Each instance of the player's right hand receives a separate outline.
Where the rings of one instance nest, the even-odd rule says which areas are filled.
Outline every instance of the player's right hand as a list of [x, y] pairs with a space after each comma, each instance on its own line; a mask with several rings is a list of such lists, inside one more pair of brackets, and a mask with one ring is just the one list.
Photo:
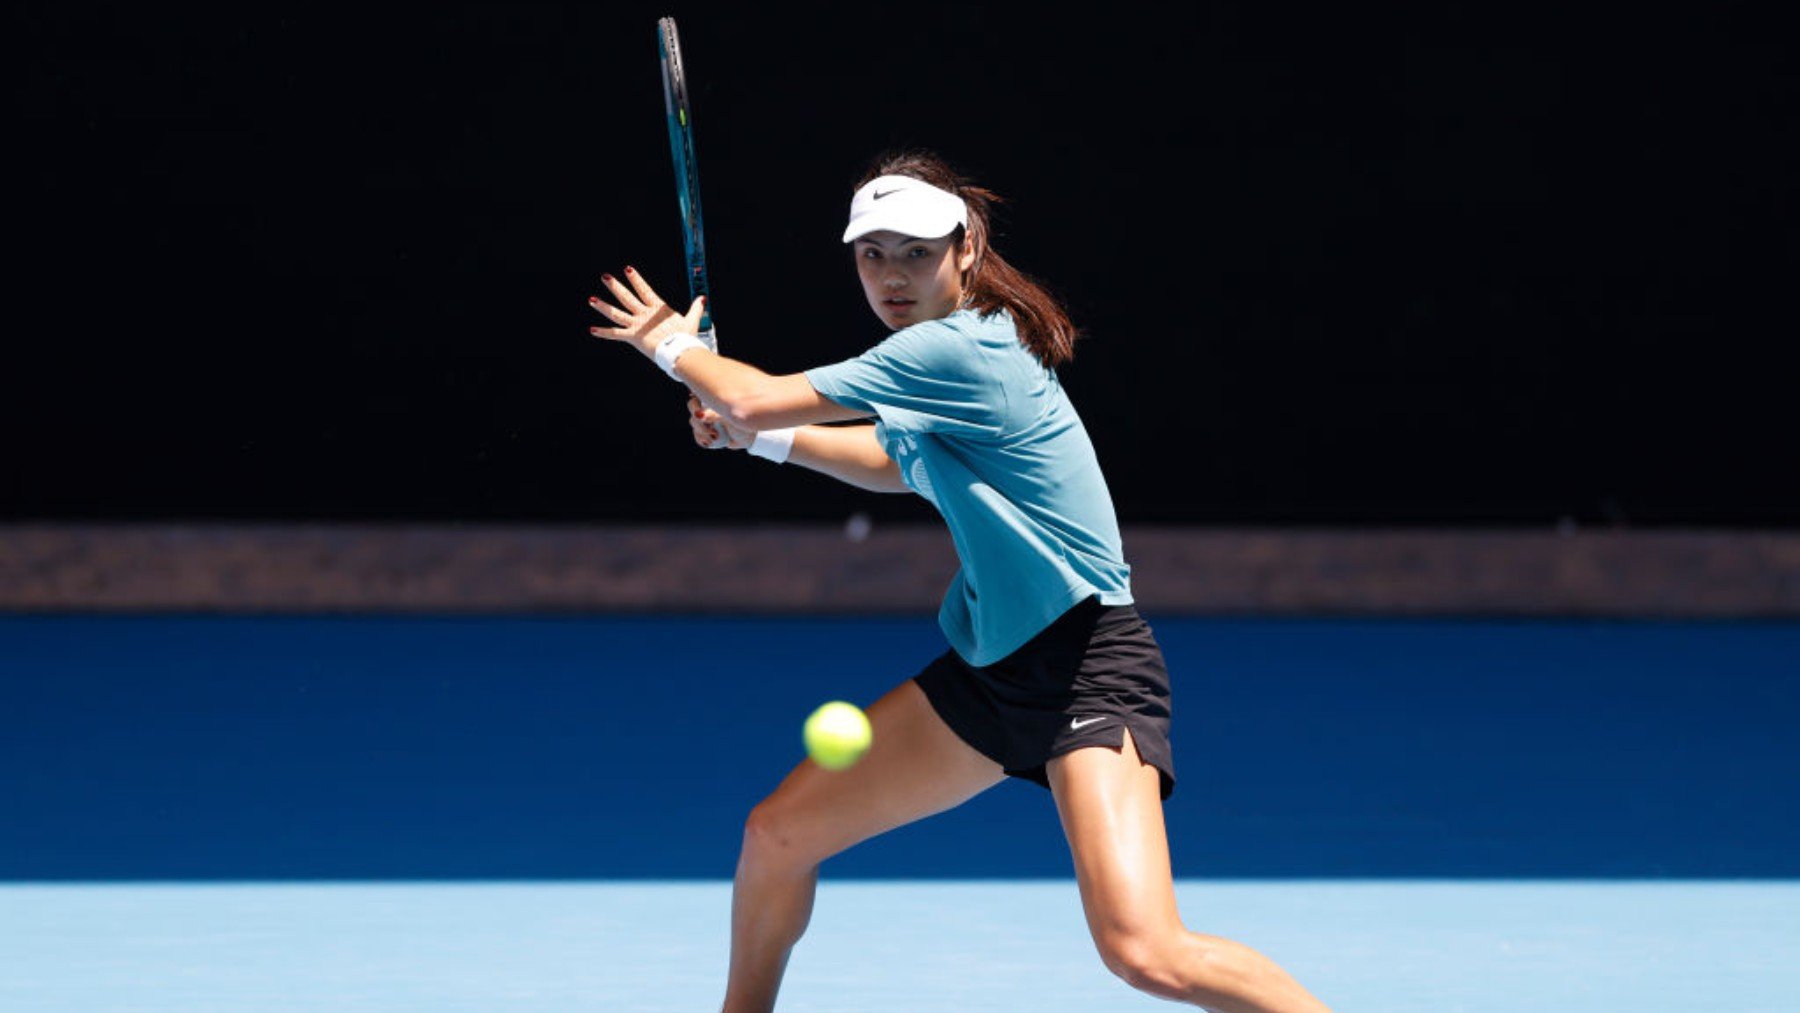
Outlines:
[[733, 449], [740, 450], [748, 448], [755, 436], [754, 432], [729, 426], [718, 413], [703, 406], [696, 397], [689, 396], [688, 405], [690, 426], [697, 444], [706, 449]]
[[684, 314], [667, 305], [634, 268], [627, 266], [625, 270], [627, 285], [609, 274], [603, 274], [600, 278], [618, 305], [596, 296], [590, 296], [590, 306], [618, 326], [612, 327], [590, 327], [590, 333], [597, 337], [624, 342], [636, 348], [646, 357], [654, 360], [656, 348], [662, 340], [677, 332], [697, 333], [704, 314], [704, 297], [696, 298]]

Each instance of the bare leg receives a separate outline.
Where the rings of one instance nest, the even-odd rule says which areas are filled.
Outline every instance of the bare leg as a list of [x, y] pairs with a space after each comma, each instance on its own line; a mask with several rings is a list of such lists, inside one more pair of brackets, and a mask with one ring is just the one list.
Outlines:
[[870, 752], [852, 768], [834, 773], [803, 760], [749, 816], [735, 879], [732, 909], [732, 944], [724, 1013], [763, 1013], [772, 1009], [791, 952], [810, 920], [821, 861], [880, 833], [954, 807], [1004, 779], [1001, 768], [957, 737], [936, 713], [918, 685], [909, 679], [866, 708], [875, 734]]
[[1157, 769], [1142, 762], [1128, 730], [1119, 749], [1090, 746], [1050, 761], [1047, 772], [1071, 850], [1088, 924], [1105, 965], [1134, 987], [1159, 997], [1200, 1006], [1219, 1013], [1329, 1013], [1329, 1009], [1270, 959], [1248, 947], [1226, 939], [1193, 933], [1184, 927], [1177, 911]]

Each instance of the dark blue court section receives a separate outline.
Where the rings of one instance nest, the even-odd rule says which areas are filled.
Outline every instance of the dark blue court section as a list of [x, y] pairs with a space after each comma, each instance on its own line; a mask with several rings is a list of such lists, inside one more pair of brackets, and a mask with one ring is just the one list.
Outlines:
[[[815, 704], [838, 697], [866, 704], [943, 648], [930, 619], [0, 617], [0, 879], [485, 878], [730, 878], [743, 815], [800, 757], [800, 721]], [[1800, 625], [1159, 619], [1150, 615], [1173, 669], [1178, 788], [1167, 808], [1178, 877], [1792, 877], [1800, 874]], [[1042, 788], [1013, 781], [957, 810], [898, 831], [831, 860], [829, 876], [1065, 877], [1071, 869], [1050, 797]]]

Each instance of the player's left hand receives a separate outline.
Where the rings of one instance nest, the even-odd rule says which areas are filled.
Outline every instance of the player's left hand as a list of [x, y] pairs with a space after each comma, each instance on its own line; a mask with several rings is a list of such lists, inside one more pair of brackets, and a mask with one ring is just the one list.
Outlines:
[[741, 429], [728, 425], [719, 413], [704, 407], [697, 398], [690, 396], [688, 403], [691, 427], [697, 444], [708, 449], [747, 449], [756, 436], [753, 431]]
[[617, 326], [612, 327], [590, 326], [590, 333], [598, 337], [630, 343], [647, 357], [653, 357], [657, 346], [674, 332], [697, 334], [703, 313], [704, 297], [695, 300], [684, 315], [667, 305], [634, 268], [627, 266], [624, 272], [630, 287], [611, 275], [602, 275], [602, 282], [618, 305], [596, 296], [590, 296], [590, 306]]

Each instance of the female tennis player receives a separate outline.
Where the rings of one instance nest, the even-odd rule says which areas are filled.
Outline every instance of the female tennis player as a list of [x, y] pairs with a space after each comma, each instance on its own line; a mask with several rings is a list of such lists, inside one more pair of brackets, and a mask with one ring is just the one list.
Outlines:
[[1114, 509], [1090, 440], [1055, 372], [1073, 353], [1077, 330], [1051, 293], [1004, 261], [990, 245], [992, 192], [972, 184], [931, 153], [905, 152], [878, 160], [854, 191], [846, 231], [866, 301], [893, 334], [858, 357], [798, 373], [776, 376], [708, 349], [695, 338], [702, 301], [682, 313], [667, 305], [637, 271], [601, 278], [613, 301], [594, 296], [591, 306], [612, 323], [591, 333], [630, 344], [692, 390], [690, 426], [701, 446], [738, 448], [876, 491], [918, 493], [946, 519], [961, 565], [937, 616], [950, 649], [868, 707], [874, 744], [859, 763], [837, 772], [803, 761], [748, 816], [735, 879], [726, 1013], [772, 1010], [788, 958], [810, 920], [820, 862], [870, 837], [956, 806], [1012, 775], [1050, 789], [1067, 837], [1088, 925], [1105, 966], [1142, 991], [1220, 1011], [1319, 1011], [1327, 1008], [1274, 962], [1242, 944], [1188, 931], [1178, 915], [1162, 807], [1174, 788], [1168, 674], [1152, 630], [1135, 610]]

